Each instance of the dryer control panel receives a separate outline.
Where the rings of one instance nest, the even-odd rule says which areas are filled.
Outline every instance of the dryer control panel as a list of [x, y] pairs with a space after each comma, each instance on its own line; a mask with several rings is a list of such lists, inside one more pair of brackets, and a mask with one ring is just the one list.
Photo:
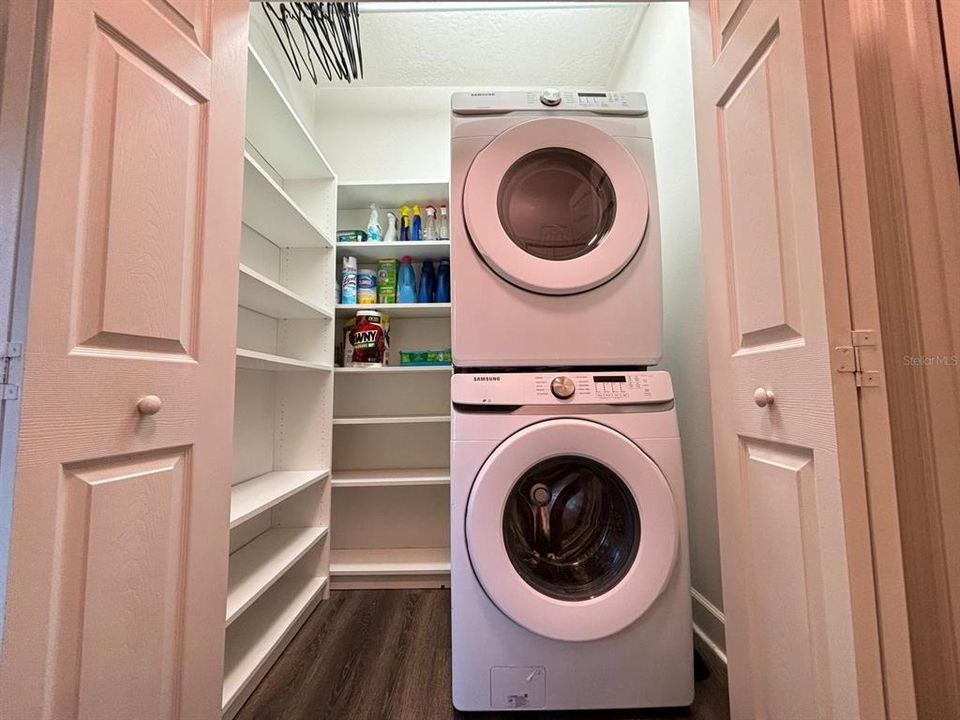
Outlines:
[[664, 403], [673, 400], [672, 382], [668, 373], [661, 371], [614, 371], [610, 372], [559, 371], [548, 373], [458, 373], [453, 376], [451, 391], [452, 402], [461, 405], [515, 406], [520, 405], [565, 405], [608, 404], [623, 405]]
[[486, 91], [453, 93], [451, 103], [453, 113], [460, 115], [497, 114], [514, 111], [539, 111], [582, 112], [645, 117], [648, 113], [646, 97], [643, 93], [631, 92], [604, 92], [559, 90], [554, 87], [527, 91]]

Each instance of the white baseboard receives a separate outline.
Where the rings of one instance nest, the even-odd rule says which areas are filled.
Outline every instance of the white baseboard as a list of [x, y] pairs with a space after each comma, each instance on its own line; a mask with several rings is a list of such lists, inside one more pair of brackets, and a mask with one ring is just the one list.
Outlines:
[[726, 665], [725, 640], [725, 619], [722, 611], [718, 608], [708, 599], [695, 589], [691, 588], [691, 593], [693, 604], [693, 626], [696, 633], [717, 657], [721, 661]]

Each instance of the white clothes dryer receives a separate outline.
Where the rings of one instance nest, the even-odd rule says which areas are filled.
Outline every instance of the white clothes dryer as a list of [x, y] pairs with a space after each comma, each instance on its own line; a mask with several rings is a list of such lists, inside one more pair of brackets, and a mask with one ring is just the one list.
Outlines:
[[644, 367], [658, 363], [662, 352], [662, 305], [660, 239], [654, 157], [645, 96], [640, 93], [613, 93], [497, 91], [458, 93], [452, 95], [451, 266], [453, 291], [452, 349], [455, 366], [471, 368], [542, 367]]
[[689, 705], [693, 699], [693, 648], [687, 536], [681, 451], [670, 377], [666, 372], [575, 372], [566, 374], [528, 373], [454, 374], [452, 383], [451, 560], [453, 703], [463, 711], [664, 707]]

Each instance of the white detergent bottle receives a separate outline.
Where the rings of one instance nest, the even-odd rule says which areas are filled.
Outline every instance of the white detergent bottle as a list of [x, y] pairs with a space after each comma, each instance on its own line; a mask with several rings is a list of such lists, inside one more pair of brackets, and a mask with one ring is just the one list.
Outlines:
[[382, 232], [382, 228], [379, 221], [379, 210], [376, 204], [374, 203], [370, 205], [371, 212], [368, 220], [367, 233], [367, 242], [381, 242], [383, 239]]

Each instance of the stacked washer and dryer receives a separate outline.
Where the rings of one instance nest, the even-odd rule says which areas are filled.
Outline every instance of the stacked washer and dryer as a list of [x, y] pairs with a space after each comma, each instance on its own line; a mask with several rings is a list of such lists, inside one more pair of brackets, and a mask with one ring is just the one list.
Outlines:
[[640, 93], [546, 92], [456, 92], [452, 99], [451, 261], [453, 285], [451, 488], [451, 563], [454, 706], [465, 711], [663, 707], [689, 705], [693, 698], [693, 653], [685, 504], [680, 442], [669, 374], [647, 369], [659, 362], [662, 350], [660, 238], [653, 150], [645, 97]]

